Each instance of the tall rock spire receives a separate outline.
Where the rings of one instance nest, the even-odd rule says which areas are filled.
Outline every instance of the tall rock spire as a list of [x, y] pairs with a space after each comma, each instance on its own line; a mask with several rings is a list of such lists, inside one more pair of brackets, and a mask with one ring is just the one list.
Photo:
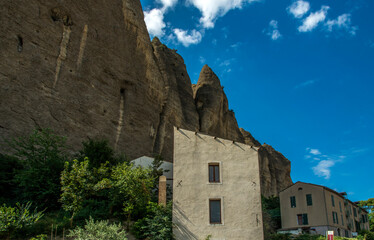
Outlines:
[[200, 131], [212, 135], [218, 136], [224, 138], [242, 142], [244, 142], [244, 139], [240, 131], [233, 111], [229, 109], [228, 101], [218, 78], [209, 66], [205, 65], [201, 71], [198, 82], [193, 88], [196, 107], [199, 115], [199, 123]]

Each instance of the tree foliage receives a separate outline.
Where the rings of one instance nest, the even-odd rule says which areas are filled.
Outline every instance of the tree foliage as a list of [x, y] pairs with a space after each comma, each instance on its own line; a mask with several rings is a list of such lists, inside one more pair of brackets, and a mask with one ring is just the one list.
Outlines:
[[370, 231], [373, 232], [374, 232], [374, 198], [370, 198], [370, 199], [364, 201], [360, 201], [359, 204], [359, 206], [363, 207], [368, 213], [369, 211], [368, 218], [369, 216], [369, 221]]
[[8, 142], [10, 150], [14, 157], [17, 157], [22, 168], [15, 171], [14, 181], [17, 185], [19, 190], [18, 195], [22, 200], [27, 201], [31, 200], [41, 207], [55, 208], [59, 207], [58, 200], [60, 193], [60, 174], [63, 168], [66, 157], [65, 151], [66, 147], [65, 142], [66, 142], [65, 138], [54, 134], [50, 129], [34, 130], [29, 136], [21, 137], [12, 140]]
[[132, 214], [140, 214], [146, 207], [151, 197], [151, 191], [153, 186], [154, 180], [152, 174], [151, 169], [146, 169], [139, 167], [136, 168], [131, 165], [125, 163], [117, 165], [113, 170], [112, 175], [112, 184], [113, 188], [112, 195], [114, 201], [123, 201], [123, 211], [129, 221]]
[[72, 222], [75, 215], [82, 207], [83, 202], [87, 197], [93, 188], [93, 177], [91, 172], [88, 167], [89, 163], [88, 159], [84, 160], [86, 161], [78, 162], [78, 160], [74, 160], [70, 167], [69, 161], [65, 163], [65, 167], [61, 174], [61, 190], [62, 192], [60, 202], [61, 200], [63, 209], [72, 213], [71, 222]]
[[87, 141], [82, 142], [83, 148], [79, 153], [78, 160], [82, 161], [86, 158], [90, 159], [89, 166], [91, 168], [98, 168], [103, 164], [107, 163], [108, 166], [113, 166], [119, 163], [120, 159], [120, 158], [115, 156], [115, 153], [113, 149], [109, 146], [109, 142], [106, 140], [101, 139], [97, 140], [93, 139], [90, 139]]
[[267, 198], [263, 196], [262, 197], [263, 221], [264, 226], [265, 238], [266, 239], [270, 238], [270, 234], [275, 234], [275, 235], [274, 236], [281, 237], [285, 237], [282, 235], [276, 235], [276, 231], [277, 229], [281, 228], [280, 204], [279, 197], [271, 196]]

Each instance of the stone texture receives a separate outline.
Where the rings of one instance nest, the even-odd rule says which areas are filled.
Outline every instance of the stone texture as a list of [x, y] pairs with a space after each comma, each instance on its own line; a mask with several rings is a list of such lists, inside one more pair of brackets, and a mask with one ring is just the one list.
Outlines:
[[158, 38], [153, 38], [152, 44], [159, 68], [163, 76], [164, 90], [161, 96], [163, 96], [159, 123], [155, 133], [155, 139], [153, 151], [155, 153], [160, 154], [170, 161], [173, 155], [173, 127], [175, 126], [194, 131], [198, 131], [199, 127], [199, 117], [194, 102], [190, 79], [185, 66], [183, 58], [173, 50], [170, 49], [160, 42]]
[[228, 101], [218, 78], [209, 66], [205, 65], [201, 71], [197, 84], [193, 87], [195, 103], [199, 116], [199, 130], [204, 133], [215, 136], [240, 142], [244, 142], [244, 139], [240, 131], [233, 111], [229, 110]]
[[69, 143], [74, 149], [78, 149], [82, 140], [97, 137], [107, 138], [117, 151], [123, 151], [132, 157], [152, 154], [155, 137], [152, 130], [157, 128], [162, 110], [163, 93], [165, 88], [153, 51], [146, 28], [140, 2], [136, 0], [110, 1], [100, 0], [78, 1], [74, 0], [60, 1], [39, 1], [3, 0], [0, 5], [1, 26], [0, 33], [0, 77], [1, 81], [0, 100], [0, 135], [6, 138], [26, 133], [37, 127], [48, 127], [69, 138]]
[[244, 139], [244, 143], [249, 145], [251, 146], [260, 147], [261, 145], [261, 143], [256, 140], [251, 134], [251, 133], [247, 131], [242, 128], [240, 128], [240, 131]]
[[291, 168], [291, 164], [289, 160], [283, 156], [280, 152], [276, 151], [271, 145], [263, 144], [259, 151], [259, 156], [261, 177], [262, 193], [266, 197], [274, 195], [277, 196], [280, 191], [293, 184], [290, 175]]
[[[51, 128], [61, 135], [68, 137], [68, 143], [74, 151], [81, 147], [81, 142], [89, 138], [106, 138], [117, 152], [124, 152], [131, 158], [147, 155], [161, 154], [168, 161], [172, 161], [173, 151], [173, 125], [193, 131], [198, 131], [255, 146], [260, 145], [249, 133], [239, 129], [233, 112], [229, 110], [227, 98], [222, 88], [218, 78], [207, 65], [202, 70], [197, 84], [192, 86], [182, 57], [155, 39], [151, 42], [144, 21], [144, 17], [139, 0], [67, 0], [63, 1], [31, 0], [27, 1], [15, 0], [2, 0], [0, 4], [0, 90], [0, 140], [27, 134], [35, 128]], [[264, 150], [264, 160], [268, 169], [264, 168], [264, 180], [267, 192], [276, 194], [275, 190], [280, 188], [282, 178], [291, 171], [285, 161], [278, 161], [278, 156]]]

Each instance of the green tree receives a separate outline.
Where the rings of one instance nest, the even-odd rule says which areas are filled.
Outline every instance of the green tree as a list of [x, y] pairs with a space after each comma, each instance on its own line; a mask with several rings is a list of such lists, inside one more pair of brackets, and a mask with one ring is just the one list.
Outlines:
[[30, 212], [31, 202], [27, 202], [26, 204], [22, 204], [16, 203], [16, 207], [12, 207], [4, 205], [0, 207], [0, 234], [5, 234], [8, 239], [10, 239], [11, 235], [15, 230], [24, 228], [25, 226], [34, 224], [36, 222], [43, 216], [43, 211], [39, 212], [35, 209], [36, 210]]
[[89, 160], [87, 158], [83, 161], [78, 163], [78, 160], [74, 160], [70, 167], [69, 161], [65, 163], [65, 167], [61, 174], [61, 190], [62, 192], [60, 200], [62, 204], [63, 209], [72, 213], [70, 221], [72, 226], [74, 217], [81, 208], [84, 201], [89, 195], [93, 188], [93, 179], [92, 172], [88, 169], [89, 164]]
[[68, 162], [65, 163], [65, 167], [61, 174], [61, 192], [62, 192], [60, 200], [62, 204], [63, 209], [67, 211], [73, 213], [70, 220], [72, 226], [73, 220], [76, 215], [83, 207], [84, 202], [89, 200], [97, 196], [100, 191], [111, 188], [110, 173], [108, 166], [108, 162], [102, 165], [98, 168], [89, 169], [89, 165], [90, 160], [86, 157], [83, 161], [73, 160], [72, 165]]
[[359, 206], [360, 206], [366, 210], [366, 211], [370, 213], [368, 214], [369, 220], [370, 231], [373, 232], [374, 232], [374, 198], [370, 198], [370, 199], [362, 201], [359, 202]]
[[[280, 204], [279, 197], [271, 196], [267, 198], [263, 196], [262, 197], [263, 221], [265, 233], [265, 239], [273, 239], [274, 237], [275, 236], [280, 237], [278, 236], [283, 237], [282, 235], [276, 235], [276, 230], [280, 228], [281, 228]], [[275, 234], [275, 235], [271, 235], [271, 234]]]
[[90, 139], [87, 141], [82, 142], [83, 148], [79, 153], [78, 159], [83, 162], [86, 157], [90, 159], [89, 166], [91, 168], [98, 168], [103, 164], [108, 163], [109, 166], [113, 166], [119, 163], [120, 159], [120, 157], [116, 157], [113, 149], [109, 146], [109, 142], [106, 140], [101, 139], [101, 140]]
[[31, 200], [41, 207], [55, 208], [59, 207], [58, 200], [60, 193], [60, 174], [63, 168], [66, 157], [66, 144], [65, 146], [66, 138], [56, 135], [50, 130], [50, 129], [34, 130], [29, 136], [16, 138], [8, 142], [9, 149], [13, 156], [18, 158], [20, 163], [24, 168], [15, 171], [14, 181], [18, 186], [19, 191], [18, 194], [23, 200]]
[[133, 165], [129, 165], [124, 163], [118, 165], [113, 169], [112, 176], [112, 183], [113, 187], [112, 196], [112, 200], [116, 202], [120, 201], [123, 202], [123, 210], [124, 214], [127, 218], [129, 228], [129, 222], [132, 214], [138, 214], [144, 211], [151, 197], [151, 191], [153, 186], [154, 180], [151, 169], [144, 169], [140, 167], [134, 168]]

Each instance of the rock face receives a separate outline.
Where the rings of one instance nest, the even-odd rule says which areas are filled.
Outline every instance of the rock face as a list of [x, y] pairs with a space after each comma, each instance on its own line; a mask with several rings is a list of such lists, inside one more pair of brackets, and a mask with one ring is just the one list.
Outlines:
[[[73, 150], [80, 149], [82, 141], [88, 138], [106, 138], [118, 152], [124, 152], [131, 158], [147, 155], [161, 154], [168, 161], [172, 161], [173, 151], [173, 126], [180, 127], [246, 143], [257, 147], [261, 145], [249, 133], [239, 129], [233, 112], [229, 110], [227, 98], [221, 86], [218, 78], [207, 65], [202, 70], [197, 84], [192, 86], [182, 57], [155, 38], [151, 43], [144, 21], [144, 17], [139, 0], [92, 0], [40, 1], [2, 0], [0, 4], [0, 100], [0, 136], [4, 139], [27, 134], [36, 128], [51, 128], [59, 134], [68, 137], [68, 143]], [[260, 147], [263, 175], [262, 180], [266, 195], [271, 195], [290, 182], [289, 174], [290, 170], [289, 161], [270, 147]]]
[[261, 177], [262, 195], [267, 196], [278, 195], [279, 191], [280, 191], [293, 184], [290, 175], [291, 168], [291, 164], [289, 160], [283, 156], [280, 152], [274, 150], [272, 146], [263, 143], [259, 150], [259, 156]]
[[228, 101], [218, 78], [211, 68], [205, 65], [201, 71], [197, 84], [193, 86], [195, 103], [199, 116], [199, 130], [204, 133], [241, 142], [245, 141], [240, 131], [233, 111], [229, 111]]
[[[0, 93], [0, 135], [5, 138], [26, 133], [37, 127], [48, 127], [69, 138], [69, 144], [76, 149], [81, 146], [80, 142], [88, 137], [106, 137], [117, 150], [124, 150], [131, 156], [151, 154], [155, 137], [153, 131], [158, 126], [165, 87], [156, 61], [143, 18], [142, 8], [138, 0], [108, 1], [103, 0], [87, 1], [39, 1], [3, 0], [0, 5], [1, 24], [0, 35], [0, 50], [1, 54], [0, 69], [1, 88]], [[133, 142], [134, 136], [140, 140]]]
[[259, 147], [258, 154], [259, 152], [259, 158], [261, 178], [262, 193], [266, 198], [273, 195], [277, 196], [278, 192], [293, 184], [291, 177], [290, 178], [291, 165], [290, 161], [286, 158], [279, 152], [275, 150], [272, 146], [265, 144], [261, 145], [250, 133], [241, 128], [240, 130], [245, 140], [246, 145], [247, 144], [255, 147]]
[[199, 117], [194, 102], [190, 79], [185, 66], [183, 58], [173, 50], [168, 48], [160, 42], [158, 38], [154, 38], [152, 44], [159, 68], [163, 77], [164, 88], [159, 123], [156, 130], [153, 151], [155, 153], [160, 154], [170, 161], [173, 155], [173, 127], [175, 126], [194, 131], [199, 131]]

